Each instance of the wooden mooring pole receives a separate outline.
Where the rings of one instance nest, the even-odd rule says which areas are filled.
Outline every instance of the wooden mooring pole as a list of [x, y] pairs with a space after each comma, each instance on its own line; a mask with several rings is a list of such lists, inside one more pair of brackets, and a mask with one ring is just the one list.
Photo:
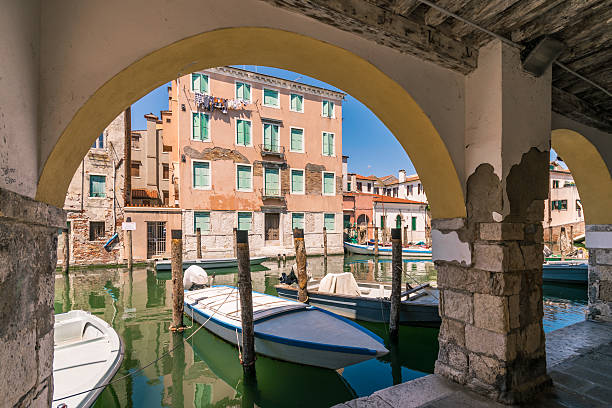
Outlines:
[[304, 230], [296, 228], [293, 231], [296, 256], [298, 287], [298, 301], [303, 302], [307, 302], [308, 300], [307, 284], [306, 259], [306, 252], [304, 238]]
[[197, 244], [196, 253], [196, 257], [197, 259], [201, 259], [202, 257], [201, 238], [201, 230], [202, 229], [198, 228], [196, 230], [196, 246]]
[[[131, 270], [133, 269], [133, 256], [132, 235], [132, 230], [126, 230], [125, 243], [126, 250], [127, 264], [128, 269]], [[127, 217], [127, 222], [132, 222], [132, 221], [131, 217]]]
[[391, 340], [396, 340], [399, 334], [399, 330], [401, 291], [402, 265], [402, 250], [401, 229], [394, 228], [391, 229], [392, 251], [392, 285], [390, 303], [389, 335]]
[[173, 303], [172, 326], [169, 328], [173, 331], [183, 331], [184, 329], [183, 321], [184, 305], [183, 270], [182, 253], [183, 247], [181, 230], [171, 230], [171, 263], [172, 277]]
[[63, 273], [67, 274], [69, 271], [70, 249], [70, 230], [67, 228], [62, 230], [63, 244], [63, 249], [62, 254], [63, 262], [62, 269]]
[[255, 349], [253, 312], [252, 289], [249, 248], [248, 239], [248, 231], [239, 229], [236, 233], [236, 243], [238, 266], [238, 285], [240, 297], [241, 318], [242, 328], [242, 351], [241, 362], [243, 369], [245, 375], [253, 375], [255, 372]]
[[379, 252], [378, 233], [378, 227], [374, 227], [374, 256], [377, 257], [379, 256]]
[[233, 254], [234, 258], [237, 258], [237, 230], [238, 232], [237, 228], [233, 228]]
[[327, 241], [327, 231], [325, 225], [323, 228], [323, 254], [326, 259], [328, 254]]

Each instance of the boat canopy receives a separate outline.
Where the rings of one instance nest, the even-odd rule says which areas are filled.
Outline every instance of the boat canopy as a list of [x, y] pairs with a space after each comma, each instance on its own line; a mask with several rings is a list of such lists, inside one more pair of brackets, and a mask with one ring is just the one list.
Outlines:
[[322, 292], [345, 295], [352, 296], [361, 296], [361, 293], [353, 274], [349, 272], [342, 273], [332, 273], [328, 274], [321, 279], [318, 290]]

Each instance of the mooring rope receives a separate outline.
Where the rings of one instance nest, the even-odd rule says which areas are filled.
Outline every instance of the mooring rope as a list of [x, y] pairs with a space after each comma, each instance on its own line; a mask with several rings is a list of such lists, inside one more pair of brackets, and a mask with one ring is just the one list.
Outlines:
[[[83, 394], [88, 393], [97, 389], [104, 388], [107, 386], [115, 383], [132, 376], [141, 372], [145, 369], [164, 358], [184, 344], [190, 339], [201, 329], [205, 326], [208, 322], [224, 304], [229, 298], [232, 294], [236, 288], [233, 288], [225, 299], [217, 309], [212, 311], [213, 312], [205, 322], [191, 334], [180, 343], [173, 347], [156, 359], [141, 367], [134, 371], [123, 376], [108, 382], [108, 383], [94, 387], [90, 389], [80, 392], [76, 393], [53, 400], [55, 402], [74, 397]], [[194, 311], [192, 309], [191, 313], [193, 318]]]

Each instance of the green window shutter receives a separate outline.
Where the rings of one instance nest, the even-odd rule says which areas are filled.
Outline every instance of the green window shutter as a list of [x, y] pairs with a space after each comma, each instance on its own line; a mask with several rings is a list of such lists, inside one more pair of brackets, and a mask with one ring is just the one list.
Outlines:
[[291, 94], [291, 110], [299, 112], [302, 112], [303, 108], [302, 109], [303, 103], [303, 97], [300, 95], [295, 94]]
[[297, 110], [300, 112], [304, 111], [303, 110], [303, 96], [299, 95], [297, 95]]
[[329, 134], [325, 132], [323, 134], [323, 155], [328, 156], [330, 155], [329, 148], [329, 143], [328, 138], [329, 140]]
[[385, 228], [385, 217], [383, 216], [380, 217], [380, 222], [381, 228]]
[[264, 105], [277, 107], [279, 104], [279, 95], [278, 91], [268, 89], [264, 89]]
[[278, 152], [279, 150], [279, 127], [276, 125], [272, 125], [272, 147], [273, 151]]
[[335, 229], [335, 214], [324, 214], [324, 225], [327, 231], [334, 231]]
[[279, 135], [278, 133], [279, 129], [277, 125], [269, 124], [264, 124], [264, 149], [268, 151], [279, 152]]
[[239, 212], [238, 215], [238, 230], [244, 230], [248, 231], [251, 229], [252, 219], [252, 214], [249, 212]]
[[249, 166], [237, 165], [237, 184], [238, 190], [251, 190], [251, 167]]
[[327, 116], [327, 109], [328, 101], [324, 100], [322, 102], [322, 116]]
[[333, 115], [334, 111], [334, 103], [330, 101], [329, 103], [328, 101], [328, 110], [327, 115], [330, 119], [331, 118], [335, 115]]
[[201, 75], [200, 88], [200, 92], [203, 93], [208, 93], [209, 89], [209, 79], [207, 75]]
[[243, 99], [245, 100], [249, 100], [250, 102], [251, 96], [251, 86], [248, 84], [244, 84], [243, 93]]
[[210, 164], [206, 162], [193, 162], [193, 187], [206, 187], [210, 186]]
[[243, 121], [244, 135], [245, 145], [250, 145], [251, 143], [251, 122], [247, 121]]
[[292, 216], [292, 230], [296, 228], [304, 230], [304, 214], [302, 213], [293, 213]]
[[334, 174], [332, 173], [324, 173], [323, 176], [323, 193], [326, 194], [333, 194], [334, 192]]
[[293, 151], [297, 151], [302, 152], [303, 150], [303, 131], [302, 129], [298, 129], [292, 128], [291, 130], [290, 149]]
[[200, 114], [198, 113], [193, 113], [192, 115], [193, 129], [193, 140], [201, 140], [201, 127]]
[[210, 213], [208, 212], [194, 212], [194, 233], [196, 233], [197, 229], [200, 228], [201, 232], [206, 232], [210, 231]]
[[105, 181], [106, 177], [98, 175], [90, 175], [90, 197], [106, 197], [105, 188]]
[[291, 188], [292, 192], [297, 193], [303, 193], [304, 191], [304, 172], [301, 170], [291, 170]]
[[398, 215], [396, 217], [396, 228], [401, 228], [401, 224], [402, 222], [401, 217], [402, 216]]
[[411, 220], [412, 225], [410, 226], [412, 226], [412, 230], [415, 231], [416, 231], [417, 227], [417, 217], [415, 217], [413, 216]]
[[280, 195], [279, 169], [265, 168], [265, 194], [267, 195], [276, 196]]
[[209, 115], [200, 113], [201, 132], [201, 136], [200, 140], [209, 140]]
[[191, 74], [192, 84], [192, 90], [195, 92], [200, 92], [201, 77], [200, 74], [194, 73]]
[[237, 120], [237, 144], [240, 145], [244, 145], [244, 146], [248, 145], [250, 141], [248, 139], [248, 134], [250, 126], [247, 126], [248, 122], [247, 122], [243, 120]]
[[328, 139], [327, 137], [328, 144], [327, 151], [328, 149], [328, 154], [329, 156], [333, 156], [334, 154], [334, 135], [330, 133], [328, 133]]

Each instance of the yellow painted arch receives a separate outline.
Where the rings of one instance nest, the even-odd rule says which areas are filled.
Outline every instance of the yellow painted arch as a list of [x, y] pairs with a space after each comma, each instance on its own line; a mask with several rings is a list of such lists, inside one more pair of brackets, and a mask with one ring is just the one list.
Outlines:
[[180, 75], [203, 69], [220, 66], [249, 64], [271, 66], [301, 73], [329, 83], [347, 92], [367, 105], [393, 133], [409, 155], [427, 189], [427, 194], [434, 218], [465, 217], [466, 213], [462, 186], [445, 144], [427, 116], [405, 89], [366, 60], [340, 47], [291, 32], [268, 28], [243, 27], [214, 30], [181, 40], [151, 53], [122, 70], [97, 90], [77, 112], [55, 145], [45, 163], [38, 183], [36, 199], [57, 206], [62, 206], [73, 174], [95, 138], [118, 114], [147, 93]]
[[586, 224], [612, 224], [612, 178], [609, 170], [599, 152], [592, 143], [578, 132], [566, 129], [557, 129], [552, 131], [551, 141], [552, 147], [564, 161], [571, 171], [577, 187], [583, 207]]

